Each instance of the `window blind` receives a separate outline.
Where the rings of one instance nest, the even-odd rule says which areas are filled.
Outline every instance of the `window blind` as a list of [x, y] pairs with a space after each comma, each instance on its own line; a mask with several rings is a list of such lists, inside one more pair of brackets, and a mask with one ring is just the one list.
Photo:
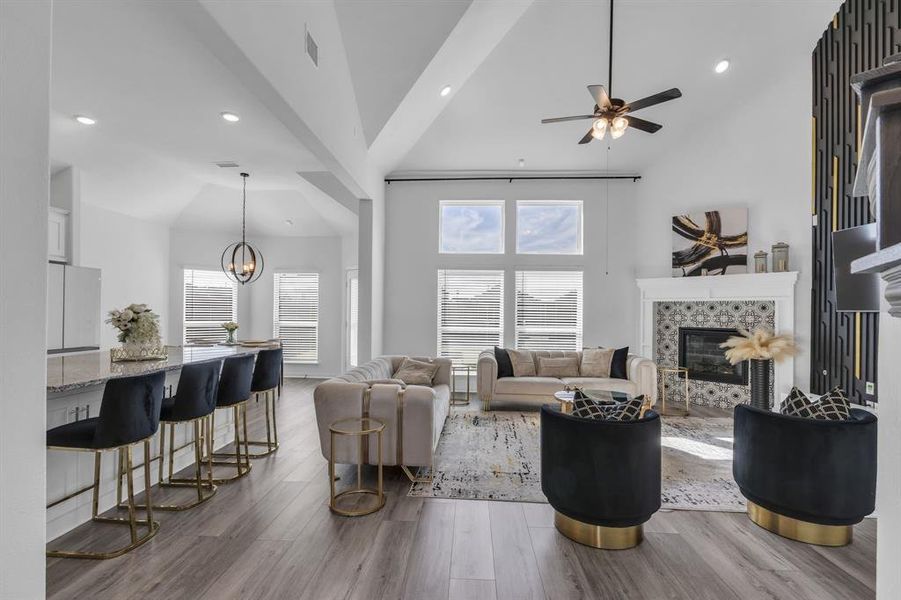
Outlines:
[[515, 275], [516, 294], [515, 337], [516, 347], [535, 350], [581, 350], [582, 344], [583, 273], [579, 271], [517, 271]]
[[504, 271], [482, 270], [438, 270], [438, 355], [452, 359], [455, 364], [476, 366], [480, 352], [490, 347], [503, 345], [503, 315]]
[[273, 332], [275, 337], [281, 340], [285, 361], [296, 363], [318, 363], [319, 280], [319, 273], [275, 273], [274, 278], [274, 316]]
[[184, 315], [183, 342], [187, 344], [200, 342], [221, 341], [226, 340], [226, 333], [221, 324], [228, 321], [237, 321], [237, 284], [229, 279], [222, 271], [213, 271], [184, 269]]

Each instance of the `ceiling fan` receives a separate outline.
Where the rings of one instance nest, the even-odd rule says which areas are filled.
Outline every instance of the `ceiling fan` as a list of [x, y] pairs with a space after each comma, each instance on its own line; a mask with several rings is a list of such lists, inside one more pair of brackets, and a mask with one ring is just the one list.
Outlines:
[[628, 103], [618, 98], [611, 98], [608, 90], [612, 92], [613, 36], [613, 8], [614, 0], [610, 0], [609, 72], [608, 89], [601, 85], [588, 85], [588, 90], [595, 102], [593, 114], [542, 119], [542, 124], [589, 119], [594, 119], [592, 126], [578, 144], [584, 144], [596, 139], [603, 139], [609, 129], [613, 140], [621, 137], [629, 126], [652, 134], [661, 129], [662, 125], [632, 116], [635, 111], [681, 97], [681, 92], [677, 87]]

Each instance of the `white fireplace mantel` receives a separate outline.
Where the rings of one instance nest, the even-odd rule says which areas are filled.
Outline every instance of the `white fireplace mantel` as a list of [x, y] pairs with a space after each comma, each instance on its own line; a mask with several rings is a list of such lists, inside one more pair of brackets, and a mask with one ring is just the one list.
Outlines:
[[[798, 272], [781, 272], [783, 273], [738, 274], [732, 275], [671, 278], [649, 278], [636, 280], [641, 296], [640, 344], [642, 356], [655, 357], [654, 333], [654, 303], [666, 301], [691, 301], [766, 300], [775, 302], [774, 319], [777, 333], [795, 334], [795, 288], [798, 277]], [[774, 365], [774, 385], [776, 405], [790, 392], [794, 377], [794, 360], [790, 357]]]

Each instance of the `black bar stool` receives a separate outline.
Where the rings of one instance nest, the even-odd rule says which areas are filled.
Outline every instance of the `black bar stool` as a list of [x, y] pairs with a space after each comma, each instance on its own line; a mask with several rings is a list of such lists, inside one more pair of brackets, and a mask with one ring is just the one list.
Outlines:
[[[160, 441], [159, 485], [165, 487], [196, 487], [197, 499], [185, 504], [158, 504], [153, 507], [162, 510], [186, 510], [205, 502], [215, 495], [217, 489], [212, 479], [211, 450], [211, 427], [210, 416], [215, 411], [220, 372], [222, 368], [221, 359], [208, 362], [189, 364], [182, 367], [176, 392], [174, 396], [163, 400], [160, 421], [162, 423]], [[175, 451], [193, 444], [195, 459], [194, 479], [173, 477]], [[193, 423], [193, 442], [186, 444], [180, 448], [175, 448], [175, 425], [181, 423]], [[163, 464], [165, 456], [165, 425], [169, 425], [168, 482], [163, 477]], [[200, 472], [205, 442], [209, 475], [205, 483]]]
[[251, 388], [257, 402], [262, 394], [265, 402], [265, 407], [267, 438], [265, 442], [261, 441], [248, 441], [247, 444], [255, 446], [265, 446], [267, 450], [254, 454], [249, 454], [250, 458], [259, 458], [271, 454], [278, 449], [278, 439], [275, 401], [281, 377], [283, 358], [283, 350], [279, 348], [262, 350], [257, 354]]
[[[216, 408], [233, 409], [235, 454], [225, 453], [212, 453], [213, 458], [234, 458], [234, 462], [222, 460], [213, 460], [212, 465], [233, 466], [238, 470], [235, 475], [228, 477], [213, 478], [214, 483], [230, 483], [248, 474], [252, 466], [249, 459], [247, 427], [247, 401], [250, 399], [255, 357], [251, 354], [225, 358], [219, 383]], [[241, 430], [239, 417], [243, 418], [243, 437], [244, 455], [242, 463], [241, 450]], [[215, 431], [215, 412], [211, 417], [211, 430]], [[211, 434], [211, 451], [216, 447]]]
[[[50, 504], [48, 508], [93, 489], [92, 521], [128, 525], [130, 529], [130, 544], [105, 552], [47, 550], [47, 557], [104, 559], [117, 557], [134, 549], [153, 537], [159, 529], [159, 523], [153, 520], [151, 500], [150, 455], [150, 440], [159, 427], [161, 406], [165, 380], [165, 372], [108, 380], [104, 389], [99, 416], [74, 422], [47, 431], [47, 449], [90, 452], [94, 453], [94, 484]], [[119, 450], [119, 472], [125, 471], [127, 482], [127, 500], [128, 518], [98, 517], [98, 506], [102, 452], [108, 450]], [[144, 470], [146, 502], [146, 519], [137, 520], [132, 467], [133, 445], [144, 443]], [[139, 536], [137, 526], [146, 526], [146, 533]]]

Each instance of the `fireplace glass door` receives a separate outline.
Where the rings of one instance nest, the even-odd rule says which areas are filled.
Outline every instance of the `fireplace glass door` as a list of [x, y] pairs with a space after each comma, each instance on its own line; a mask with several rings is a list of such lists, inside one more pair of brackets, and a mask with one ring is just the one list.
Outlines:
[[736, 329], [726, 328], [680, 328], [679, 345], [679, 365], [688, 369], [689, 377], [696, 381], [707, 381], [740, 385], [748, 385], [748, 371], [744, 362], [732, 366], [725, 357], [725, 350], [719, 346], [730, 337], [740, 334]]

